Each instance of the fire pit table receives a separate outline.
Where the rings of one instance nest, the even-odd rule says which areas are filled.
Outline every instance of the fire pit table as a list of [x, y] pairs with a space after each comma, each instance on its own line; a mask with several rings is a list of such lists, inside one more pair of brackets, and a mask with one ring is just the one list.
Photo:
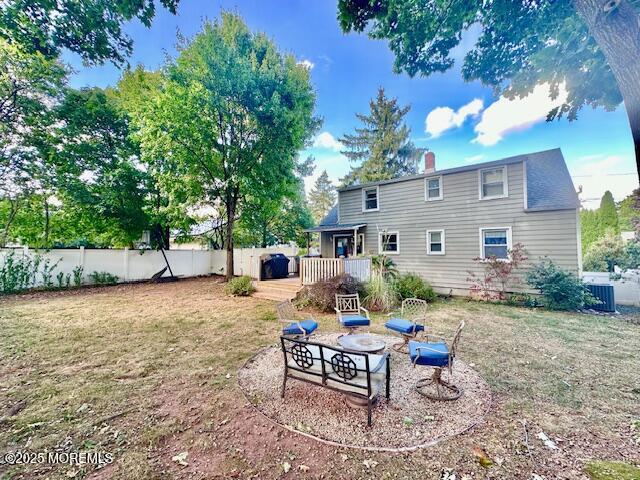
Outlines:
[[[383, 353], [386, 346], [385, 342], [368, 334], [347, 334], [338, 338], [339, 345], [346, 350], [351, 350], [351, 351], [375, 354]], [[346, 404], [353, 408], [367, 408], [367, 402], [360, 397], [348, 394], [345, 394]]]
[[385, 342], [374, 337], [368, 334], [352, 334], [350, 335], [344, 335], [338, 338], [338, 344], [346, 350], [368, 353], [382, 353], [386, 346]]

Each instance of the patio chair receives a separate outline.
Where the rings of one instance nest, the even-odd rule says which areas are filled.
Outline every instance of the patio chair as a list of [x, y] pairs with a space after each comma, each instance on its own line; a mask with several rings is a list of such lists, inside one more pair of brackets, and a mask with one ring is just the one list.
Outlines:
[[430, 334], [425, 334], [427, 342], [409, 341], [409, 357], [414, 367], [418, 365], [434, 367], [434, 372], [430, 378], [423, 378], [418, 380], [415, 387], [418, 393], [431, 399], [436, 400], [455, 400], [461, 396], [462, 390], [458, 387], [442, 379], [442, 372], [443, 368], [448, 368], [450, 378], [452, 374], [452, 367], [461, 333], [465, 325], [465, 321], [461, 321], [449, 346], [443, 337]]
[[277, 304], [276, 308], [279, 320], [281, 322], [285, 324], [282, 329], [282, 335], [285, 336], [295, 338], [309, 338], [318, 327], [318, 323], [312, 318], [299, 321], [296, 317], [295, 310], [290, 300], [286, 300]]
[[356, 294], [336, 294], [335, 298], [337, 318], [341, 326], [348, 330], [349, 334], [353, 333], [357, 328], [370, 325], [370, 319], [368, 310], [361, 306], [359, 296], [356, 292]]
[[424, 332], [427, 313], [427, 302], [416, 298], [410, 298], [403, 300], [399, 317], [391, 317], [385, 324], [385, 328], [399, 334], [403, 337], [403, 341], [397, 343], [392, 346], [393, 349], [401, 353], [408, 353], [408, 343], [410, 339], [415, 339], [419, 332]]

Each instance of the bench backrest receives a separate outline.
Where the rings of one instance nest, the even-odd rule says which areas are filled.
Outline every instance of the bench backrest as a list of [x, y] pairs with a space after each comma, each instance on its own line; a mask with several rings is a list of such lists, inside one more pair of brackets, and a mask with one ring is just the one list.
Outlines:
[[[371, 367], [368, 354], [355, 352], [347, 352], [340, 349], [319, 343], [281, 336], [282, 350], [284, 354], [285, 365], [290, 369], [305, 373], [316, 379], [315, 383], [327, 385], [327, 380], [362, 390], [362, 394], [371, 395], [372, 388], [371, 381]], [[338, 384], [334, 389], [340, 389]]]
[[356, 292], [356, 294], [335, 294], [336, 307], [339, 312], [348, 314], [353, 313], [359, 313], [360, 309], [360, 301], [359, 296]]

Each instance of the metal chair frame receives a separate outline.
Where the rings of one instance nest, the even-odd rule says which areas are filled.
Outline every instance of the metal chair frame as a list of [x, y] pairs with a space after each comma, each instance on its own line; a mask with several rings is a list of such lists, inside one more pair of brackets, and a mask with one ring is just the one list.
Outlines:
[[339, 323], [343, 328], [347, 329], [349, 334], [352, 333], [361, 326], [347, 327], [342, 323], [343, 315], [360, 315], [360, 312], [364, 312], [365, 317], [370, 321], [369, 311], [365, 308], [361, 306], [359, 294], [335, 294], [335, 304], [336, 302], [335, 310], [337, 315], [337, 319]]
[[[283, 336], [294, 338], [301, 338], [308, 339], [314, 332], [307, 332], [297, 318], [294, 307], [291, 301], [287, 300], [279, 303], [276, 305], [276, 309], [279, 321], [287, 326], [292, 323], [295, 323], [304, 334], [285, 335], [283, 332]], [[314, 317], [310, 317], [310, 319], [315, 321]]]
[[[462, 389], [442, 379], [442, 373], [443, 367], [433, 367], [434, 371], [431, 377], [418, 379], [415, 386], [417, 392], [426, 397], [435, 400], [441, 400], [448, 401], [457, 399], [463, 394]], [[448, 349], [448, 358], [447, 367], [449, 371], [449, 376], [452, 376], [452, 369], [454, 358], [455, 358], [462, 331], [466, 322], [462, 320], [459, 325], [449, 346], [444, 337], [431, 334], [425, 334], [425, 340], [429, 343], [435, 343], [444, 342]], [[416, 357], [412, 362], [415, 369], [421, 350], [439, 352], [439, 350], [425, 346], [417, 347], [417, 353]], [[435, 387], [436, 394], [429, 392], [428, 387]]]
[[427, 314], [427, 302], [423, 300], [415, 298], [409, 298], [402, 301], [400, 317], [413, 323], [413, 328], [412, 332], [407, 334], [400, 333], [404, 340], [391, 346], [396, 351], [402, 353], [408, 353], [408, 343], [410, 339], [415, 339], [419, 332], [416, 327], [420, 325], [424, 328], [423, 332], [425, 332], [427, 328], [426, 324]]

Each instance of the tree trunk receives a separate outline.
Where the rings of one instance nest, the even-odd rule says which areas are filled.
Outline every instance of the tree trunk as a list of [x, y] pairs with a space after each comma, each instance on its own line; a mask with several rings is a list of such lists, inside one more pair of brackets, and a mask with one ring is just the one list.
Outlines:
[[0, 247], [4, 247], [8, 240], [12, 224], [17, 214], [19, 206], [19, 201], [17, 198], [16, 200], [8, 199], [10, 206], [10, 212], [6, 223], [4, 227], [2, 237], [0, 237]]
[[640, 13], [626, 0], [613, 0], [572, 0], [577, 13], [582, 17], [603, 53], [615, 77], [626, 108], [634, 144], [637, 171], [640, 179]]
[[233, 249], [234, 251], [233, 233], [235, 217], [236, 200], [230, 197], [227, 203], [227, 211], [226, 240], [226, 277], [227, 281], [231, 280], [234, 275], [234, 262]]
[[50, 216], [48, 200], [45, 197], [44, 204], [45, 215], [44, 236], [44, 246], [49, 246], [49, 238], [50, 220]]

